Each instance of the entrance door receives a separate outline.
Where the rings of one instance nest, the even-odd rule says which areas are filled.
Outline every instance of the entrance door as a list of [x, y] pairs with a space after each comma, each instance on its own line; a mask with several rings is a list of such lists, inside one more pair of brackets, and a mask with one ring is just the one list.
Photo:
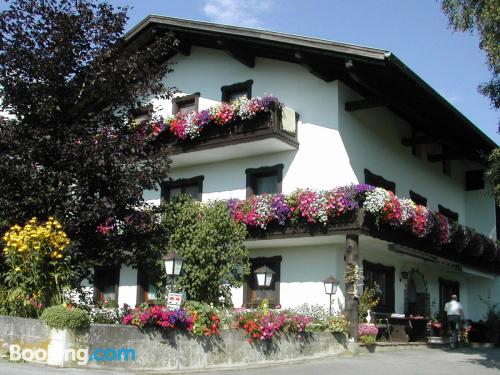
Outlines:
[[395, 271], [394, 267], [390, 267], [379, 264], [374, 264], [363, 260], [364, 286], [371, 288], [377, 288], [380, 290], [381, 294], [380, 302], [374, 310], [375, 312], [392, 313], [395, 311]]
[[460, 301], [459, 288], [459, 282], [448, 280], [443, 279], [439, 278], [439, 302], [440, 312], [444, 312], [444, 307], [447, 302], [450, 301], [451, 297], [455, 293]]

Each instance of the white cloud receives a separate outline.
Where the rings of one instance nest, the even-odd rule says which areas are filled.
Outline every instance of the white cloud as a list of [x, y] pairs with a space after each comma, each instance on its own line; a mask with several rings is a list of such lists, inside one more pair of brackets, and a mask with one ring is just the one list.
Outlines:
[[270, 10], [272, 1], [268, 0], [204, 0], [203, 11], [210, 21], [217, 23], [229, 24], [238, 26], [255, 27], [262, 27], [263, 23], [261, 17], [263, 13]]

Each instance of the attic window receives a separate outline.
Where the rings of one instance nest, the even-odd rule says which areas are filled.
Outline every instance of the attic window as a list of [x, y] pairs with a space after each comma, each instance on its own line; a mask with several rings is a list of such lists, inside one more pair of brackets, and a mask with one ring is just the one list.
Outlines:
[[200, 93], [198, 92], [193, 94], [179, 97], [172, 99], [172, 112], [174, 115], [181, 114], [186, 114], [194, 111], [197, 112], [198, 110]]
[[416, 204], [427, 207], [427, 198], [426, 198], [419, 194], [411, 190], [410, 189], [409, 195], [410, 193], [410, 199], [414, 201]]
[[439, 204], [438, 203], [438, 207], [439, 213], [445, 216], [452, 221], [457, 222], [458, 222], [459, 214]]
[[222, 95], [222, 102], [230, 102], [236, 99], [243, 97], [250, 99], [252, 95], [252, 88], [253, 80], [247, 80], [247, 81], [221, 87]]
[[387, 180], [381, 176], [377, 175], [373, 173], [367, 169], [364, 169], [365, 181], [366, 184], [372, 185], [376, 187], [384, 188], [385, 189], [394, 192], [392, 193], [396, 193], [396, 185], [394, 182]]

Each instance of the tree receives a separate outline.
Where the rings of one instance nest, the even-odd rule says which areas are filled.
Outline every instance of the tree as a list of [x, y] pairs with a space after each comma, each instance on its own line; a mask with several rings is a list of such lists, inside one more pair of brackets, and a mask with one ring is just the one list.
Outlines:
[[[71, 239], [71, 258], [82, 277], [91, 265], [123, 261], [132, 263], [148, 251], [146, 231], [152, 227], [144, 209], [143, 190], [155, 188], [168, 177], [169, 158], [165, 146], [148, 140], [147, 124], [136, 124], [132, 115], [149, 103], [152, 98], [167, 98], [171, 93], [165, 85], [165, 77], [170, 68], [166, 58], [176, 41], [169, 35], [158, 35], [146, 48], [134, 48], [122, 38], [127, 19], [127, 8], [116, 8], [101, 0], [11, 0], [9, 9], [0, 13], [0, 100], [2, 108], [12, 116], [0, 123], [0, 217], [6, 221], [5, 225], [23, 224], [34, 215], [43, 221], [50, 216], [58, 218]], [[126, 222], [124, 236], [105, 236], [96, 229], [101, 225], [115, 226]]]
[[[490, 81], [479, 86], [479, 91], [490, 99], [492, 106], [497, 110], [500, 106], [500, 81], [499, 77], [500, 69], [500, 6], [498, 0], [442, 0], [442, 9], [448, 17], [450, 27], [458, 31], [478, 32], [480, 40], [480, 48], [486, 52], [488, 67], [492, 74]], [[488, 188], [496, 197], [497, 201], [500, 203], [500, 149], [496, 148], [492, 152], [487, 159], [488, 167], [485, 175]]]
[[486, 52], [488, 66], [492, 74], [492, 78], [489, 82], [482, 84], [479, 88], [480, 92], [489, 97], [493, 107], [500, 108], [500, 81], [499, 77], [500, 69], [500, 6], [497, 0], [442, 0], [442, 9], [448, 17], [450, 27], [455, 30], [465, 32], [467, 31], [472, 32], [477, 31], [479, 35], [480, 41], [479, 47]]
[[231, 305], [231, 288], [241, 286], [244, 277], [249, 271], [248, 251], [243, 245], [247, 232], [244, 224], [235, 222], [232, 218], [225, 202], [212, 202], [208, 204], [202, 204], [183, 195], [165, 207], [163, 224], [167, 239], [167, 250], [174, 250], [184, 257], [183, 275], [178, 279], [178, 286], [187, 293], [188, 298], [201, 302], [227, 305]]

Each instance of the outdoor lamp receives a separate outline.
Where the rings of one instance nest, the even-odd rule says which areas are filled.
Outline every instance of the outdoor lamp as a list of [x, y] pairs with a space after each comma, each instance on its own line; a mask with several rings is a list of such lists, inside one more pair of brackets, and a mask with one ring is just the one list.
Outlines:
[[329, 312], [331, 316], [332, 314], [332, 295], [336, 293], [337, 291], [338, 286], [339, 282], [338, 281], [335, 277], [331, 276], [323, 280], [325, 291], [325, 293], [329, 295]]
[[339, 282], [338, 281], [335, 277], [331, 276], [323, 280], [325, 291], [325, 293], [331, 295], [336, 293], [338, 286]]
[[183, 264], [183, 257], [175, 252], [171, 252], [162, 258], [164, 260], [166, 273], [169, 276], [176, 277], [174, 276], [179, 276], [181, 272]]
[[261, 267], [256, 269], [254, 272], [256, 276], [258, 286], [262, 288], [270, 287], [273, 275], [276, 273], [268, 267], [267, 266], [263, 266]]

